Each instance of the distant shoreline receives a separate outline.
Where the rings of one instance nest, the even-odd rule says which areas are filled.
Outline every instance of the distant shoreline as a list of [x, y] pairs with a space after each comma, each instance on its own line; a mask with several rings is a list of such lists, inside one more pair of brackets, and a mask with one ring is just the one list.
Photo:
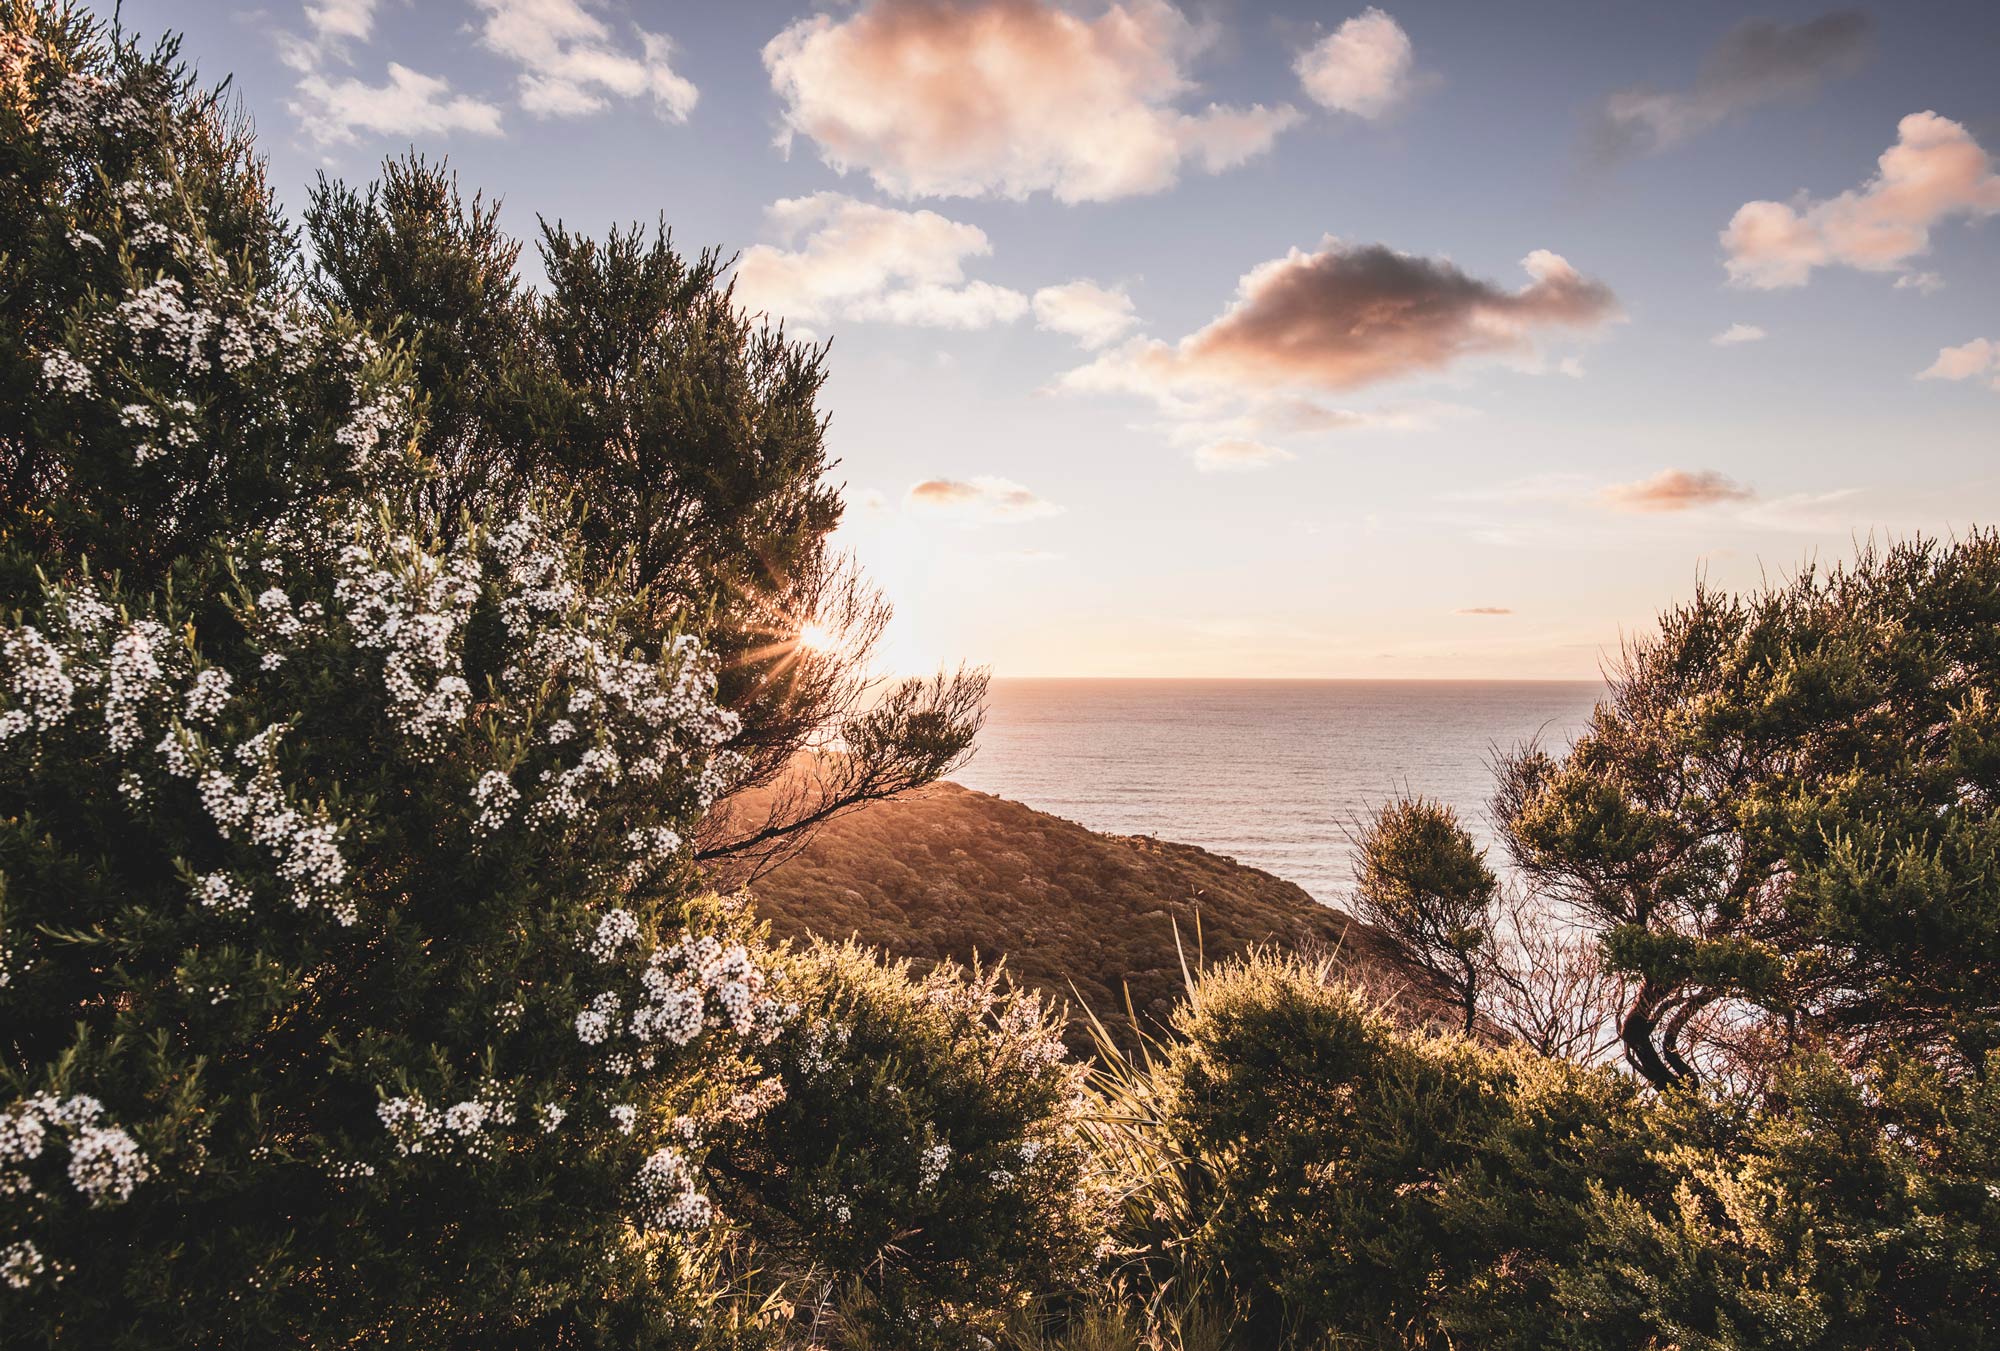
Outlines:
[[1343, 685], [1366, 686], [1415, 685], [1504, 686], [1603, 686], [1603, 678], [1459, 677], [1279, 677], [1235, 676], [1067, 676], [994, 674], [993, 683], [1082, 684], [1129, 684], [1133, 683], [1205, 685], [1251, 684], [1266, 685]]

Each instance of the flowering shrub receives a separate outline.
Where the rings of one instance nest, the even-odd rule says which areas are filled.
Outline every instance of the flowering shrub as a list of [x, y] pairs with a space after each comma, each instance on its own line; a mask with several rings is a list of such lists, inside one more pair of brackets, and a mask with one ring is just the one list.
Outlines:
[[783, 1097], [733, 1133], [717, 1171], [732, 1209], [748, 1220], [761, 1251], [809, 1293], [859, 1282], [864, 1290], [847, 1301], [845, 1316], [882, 1324], [891, 1345], [972, 1344], [1004, 1311], [1089, 1284], [1107, 1210], [1104, 1189], [1089, 1168], [1083, 1122], [1092, 1110], [1079, 1066], [1065, 1052], [1060, 1021], [1035, 995], [1002, 988], [997, 975], [943, 966], [920, 978], [855, 946], [818, 945], [784, 959], [787, 994], [801, 1010], [772, 1043], [767, 1059], [784, 1087]]
[[653, 637], [661, 596], [640, 597], [583, 563], [562, 512], [536, 502], [487, 522], [425, 516], [401, 358], [268, 286], [221, 124], [160, 62], [99, 43], [90, 28], [16, 5], [0, 33], [0, 134], [31, 171], [10, 182], [1, 212], [32, 225], [47, 277], [3, 302], [0, 378], [14, 393], [0, 435], [11, 468], [45, 488], [39, 506], [9, 498], [0, 588], [0, 1319], [12, 1340], [104, 1345], [408, 1343], [669, 1345], [701, 1337], [700, 1290], [682, 1274], [716, 1218], [705, 1170], [706, 1143], [782, 1097], [755, 1057], [786, 1026], [741, 907], [699, 893], [684, 843], [728, 769], [713, 659], [690, 635]]

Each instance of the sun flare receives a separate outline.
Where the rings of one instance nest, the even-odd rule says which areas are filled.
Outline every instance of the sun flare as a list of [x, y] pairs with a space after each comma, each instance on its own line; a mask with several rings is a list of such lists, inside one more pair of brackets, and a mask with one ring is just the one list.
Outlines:
[[813, 652], [829, 652], [839, 647], [839, 637], [831, 628], [813, 621], [808, 621], [800, 626], [797, 636], [797, 644], [800, 648]]

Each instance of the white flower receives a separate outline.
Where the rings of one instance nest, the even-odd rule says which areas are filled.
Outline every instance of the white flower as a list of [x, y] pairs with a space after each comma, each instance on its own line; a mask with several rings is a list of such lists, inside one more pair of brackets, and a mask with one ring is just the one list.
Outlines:
[[42, 367], [42, 379], [49, 387], [74, 396], [83, 396], [91, 390], [93, 383], [92, 371], [68, 349], [59, 349], [44, 356]]
[[610, 1116], [620, 1133], [629, 1136], [636, 1130], [637, 1115], [636, 1108], [630, 1104], [618, 1104], [610, 1107]]
[[0, 1284], [15, 1290], [27, 1290], [37, 1277], [47, 1271], [47, 1264], [39, 1250], [31, 1240], [21, 1239], [0, 1248]]
[[696, 1190], [694, 1172], [686, 1158], [679, 1150], [669, 1146], [657, 1150], [643, 1162], [635, 1179], [634, 1187], [639, 1205], [638, 1219], [644, 1228], [692, 1229], [706, 1226], [712, 1220], [713, 1210], [709, 1201]]
[[589, 953], [600, 962], [610, 962], [625, 945], [638, 939], [640, 931], [637, 919], [629, 910], [618, 908], [609, 912], [600, 919], [594, 937], [587, 946]]
[[920, 1158], [919, 1179], [919, 1191], [927, 1191], [939, 1181], [948, 1166], [952, 1153], [949, 1144], [940, 1142], [924, 1149]]
[[129, 1199], [136, 1187], [151, 1175], [150, 1164], [134, 1139], [121, 1128], [88, 1124], [76, 1132], [72, 1139], [68, 1175], [73, 1185], [94, 1205], [114, 1204]]

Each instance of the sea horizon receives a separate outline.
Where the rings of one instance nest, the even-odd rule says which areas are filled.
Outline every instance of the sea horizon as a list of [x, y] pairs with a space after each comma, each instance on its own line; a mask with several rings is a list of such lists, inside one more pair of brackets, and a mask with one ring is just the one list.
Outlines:
[[1144, 835], [1203, 847], [1295, 883], [1324, 904], [1342, 903], [1351, 877], [1352, 839], [1368, 812], [1401, 794], [1430, 797], [1450, 805], [1496, 864], [1502, 862], [1488, 811], [1494, 753], [1535, 737], [1556, 748], [1567, 745], [1604, 691], [1603, 681], [1356, 678], [1016, 677], [993, 680], [987, 723], [974, 756], [953, 778], [968, 788], [1000, 795], [1109, 834]]

